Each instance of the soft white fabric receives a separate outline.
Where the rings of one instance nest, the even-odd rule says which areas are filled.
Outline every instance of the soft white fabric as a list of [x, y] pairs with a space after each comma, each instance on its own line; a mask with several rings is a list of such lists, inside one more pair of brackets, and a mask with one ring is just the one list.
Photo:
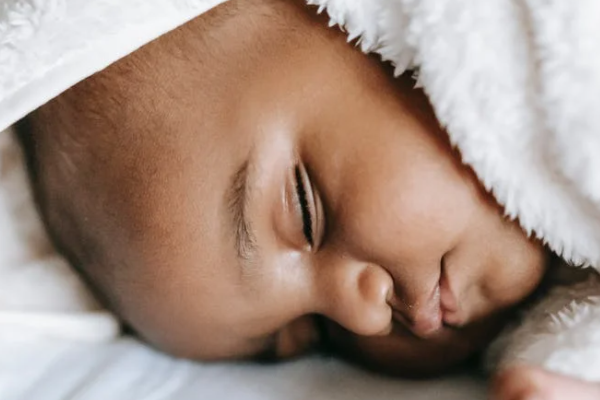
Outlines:
[[89, 1], [67, 0], [1, 0], [0, 5], [0, 132], [16, 121], [76, 83], [102, 69], [152, 40], [210, 9], [226, 0], [93, 0]]
[[125, 338], [113, 342], [94, 345], [81, 345], [70, 341], [0, 342], [0, 399], [5, 400], [280, 400], [481, 400], [487, 399], [484, 381], [471, 375], [462, 374], [431, 381], [405, 381], [368, 374], [334, 360], [314, 358], [280, 365], [262, 366], [245, 364], [197, 364], [164, 356], [133, 340]]
[[[600, 53], [595, 50], [600, 40], [600, 1], [529, 0], [307, 0], [328, 8], [333, 23], [343, 26], [365, 51], [376, 51], [396, 65], [399, 74], [409, 67], [418, 67], [420, 82], [430, 97], [438, 117], [461, 152], [464, 160], [503, 206], [510, 217], [518, 218], [522, 226], [547, 242], [550, 247], [570, 261], [600, 268], [600, 156], [600, 117], [597, 96], [600, 91]], [[22, 116], [79, 81], [157, 37], [214, 6], [224, 0], [6, 0], [0, 3], [0, 130], [5, 129]], [[580, 360], [569, 364], [570, 374], [590, 377], [577, 369], [586, 364], [584, 352], [571, 352], [565, 344], [596, 343], [590, 328], [596, 320], [596, 297], [583, 295], [585, 306], [567, 307], [548, 319], [537, 318], [547, 314], [546, 304], [534, 309], [528, 319], [544, 322], [529, 325], [510, 337], [510, 349], [521, 349], [520, 343], [534, 343], [540, 332], [550, 332], [561, 340], [539, 342], [535, 352], [506, 351], [503, 365], [521, 359], [553, 368], [552, 354]], [[1, 305], [6, 324], [23, 328], [23, 321], [33, 321], [10, 314], [15, 308], [65, 317], [94, 309], [66, 271], [63, 261], [49, 254], [30, 279], [12, 278], [24, 286]], [[557, 303], [570, 299], [580, 291], [558, 290], [548, 298]], [[109, 338], [114, 332], [107, 314], [95, 314], [107, 331], [95, 339]], [[60, 334], [55, 324], [39, 318], [38, 331]], [[10, 293], [11, 286], [2, 274], [0, 292]], [[4, 198], [18, 196], [19, 190], [2, 188]], [[554, 317], [562, 321], [554, 331], [548, 324]], [[15, 225], [2, 225], [0, 229], [21, 229], [19, 219]], [[64, 295], [56, 295], [57, 288], [70, 287]], [[593, 322], [582, 324], [574, 322], [585, 319]], [[5, 268], [11, 274], [17, 269]]]

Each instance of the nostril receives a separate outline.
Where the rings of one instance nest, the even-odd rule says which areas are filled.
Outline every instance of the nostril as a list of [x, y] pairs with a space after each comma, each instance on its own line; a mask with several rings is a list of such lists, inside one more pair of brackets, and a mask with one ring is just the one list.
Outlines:
[[340, 304], [337, 321], [347, 329], [357, 334], [367, 336], [390, 334], [392, 325], [392, 314], [388, 299], [393, 298], [393, 281], [390, 275], [382, 268], [376, 265], [365, 265], [354, 279], [354, 285], [341, 285], [341, 292], [344, 296], [344, 302]]

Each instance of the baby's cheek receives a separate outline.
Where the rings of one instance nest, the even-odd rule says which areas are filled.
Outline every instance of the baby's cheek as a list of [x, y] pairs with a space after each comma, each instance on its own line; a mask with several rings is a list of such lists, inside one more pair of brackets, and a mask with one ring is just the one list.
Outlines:
[[491, 268], [488, 272], [487, 287], [491, 302], [496, 310], [517, 305], [531, 295], [539, 285], [545, 273], [550, 255], [539, 243], [529, 240], [520, 230], [513, 235], [519, 236], [509, 241], [510, 245], [504, 245], [505, 250], [498, 261], [496, 268]]

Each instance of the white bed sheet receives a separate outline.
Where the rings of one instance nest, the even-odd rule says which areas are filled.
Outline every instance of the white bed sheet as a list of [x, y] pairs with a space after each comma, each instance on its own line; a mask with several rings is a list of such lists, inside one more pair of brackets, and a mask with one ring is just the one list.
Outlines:
[[378, 400], [401, 399], [429, 400], [433, 399], [456, 400], [486, 399], [484, 380], [465, 374], [432, 381], [404, 381], [375, 376], [334, 360], [312, 358], [291, 363], [269, 366], [230, 364], [214, 364], [206, 365], [174, 359], [160, 354], [132, 339], [124, 338], [110, 343], [95, 345], [85, 345], [54, 341], [0, 341], [0, 400], [156, 400], [239, 399], [244, 400], [273, 399], [356, 400], [361, 399]]

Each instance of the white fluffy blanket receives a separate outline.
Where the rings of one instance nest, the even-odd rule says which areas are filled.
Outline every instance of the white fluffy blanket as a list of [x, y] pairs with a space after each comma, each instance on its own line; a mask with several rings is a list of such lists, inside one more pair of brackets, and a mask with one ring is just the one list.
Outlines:
[[[399, 74], [409, 67], [419, 69], [420, 82], [430, 97], [438, 117], [480, 180], [504, 207], [508, 216], [518, 218], [523, 228], [543, 239], [548, 246], [572, 263], [600, 268], [600, 156], [600, 99], [600, 54], [596, 47], [600, 40], [600, 2], [593, 0], [566, 1], [562, 0], [307, 0], [328, 10], [332, 23], [343, 27], [365, 52], [377, 52], [395, 64]], [[225, 0], [5, 0], [0, 3], [0, 131], [56, 95], [155, 38]], [[116, 333], [114, 320], [96, 309], [65, 264], [50, 249], [31, 206], [23, 180], [17, 188], [8, 171], [23, 175], [15, 169], [14, 147], [3, 134], [0, 158], [0, 188], [4, 218], [0, 223], [0, 323], [20, 331], [69, 335], [90, 339], [108, 338]], [[557, 289], [528, 314], [528, 318], [499, 344], [501, 365], [524, 361], [589, 379], [600, 379], [600, 333], [600, 285], [593, 279], [586, 283]], [[76, 325], [91, 316], [86, 323], [72, 329], [67, 320]]]

